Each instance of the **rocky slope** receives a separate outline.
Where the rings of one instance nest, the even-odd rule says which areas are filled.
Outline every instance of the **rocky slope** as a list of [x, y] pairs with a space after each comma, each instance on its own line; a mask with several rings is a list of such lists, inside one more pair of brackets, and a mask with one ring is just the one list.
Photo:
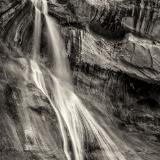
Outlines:
[[[65, 42], [72, 72], [73, 82], [75, 85], [75, 90], [94, 115], [104, 128], [109, 126], [121, 140], [117, 140], [117, 145], [122, 146], [122, 140], [131, 148], [136, 152], [132, 152], [126, 147], [122, 147], [127, 158], [138, 160], [138, 156], [145, 160], [158, 160], [160, 151], [160, 106], [159, 102], [160, 88], [159, 84], [160, 76], [160, 68], [159, 64], [160, 56], [160, 39], [159, 34], [160, 30], [159, 13], [159, 8], [160, 2], [157, 0], [121, 0], [104, 1], [103, 6], [101, 1], [81, 0], [48, 0], [49, 10], [49, 14], [56, 19], [60, 26], [62, 36]], [[18, 159], [40, 159], [42, 155], [34, 154], [31, 152], [24, 152], [25, 144], [29, 143], [25, 138], [25, 133], [20, 122], [21, 116], [21, 106], [28, 108], [32, 116], [36, 117], [36, 121], [33, 123], [36, 127], [38, 120], [42, 126], [48, 130], [47, 134], [41, 128], [38, 136], [48, 137], [52, 139], [54, 146], [54, 154], [47, 155], [46, 159], [65, 159], [62, 150], [62, 142], [56, 141], [59, 136], [57, 121], [53, 111], [50, 111], [48, 103], [42, 95], [32, 86], [32, 82], [25, 84], [23, 76], [28, 67], [28, 63], [27, 59], [31, 56], [32, 45], [33, 41], [34, 8], [30, 0], [0, 0], [0, 75], [1, 112], [0, 121], [1, 125], [0, 134], [1, 139], [0, 143], [1, 157], [5, 160], [13, 158]], [[43, 62], [48, 66], [50, 62], [49, 53], [47, 47], [44, 18], [42, 21], [41, 52], [39, 53]], [[14, 68], [19, 68], [19, 73], [15, 73]]]

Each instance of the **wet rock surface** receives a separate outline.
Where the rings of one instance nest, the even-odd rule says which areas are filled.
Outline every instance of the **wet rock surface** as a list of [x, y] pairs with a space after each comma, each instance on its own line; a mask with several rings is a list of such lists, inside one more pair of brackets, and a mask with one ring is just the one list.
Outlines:
[[[159, 160], [160, 152], [160, 101], [159, 103], [160, 88], [159, 84], [160, 78], [160, 47], [159, 34], [160, 30], [159, 13], [160, 2], [157, 0], [145, 0], [139, 1], [137, 0], [109, 1], [101, 5], [89, 1], [67, 0], [60, 0], [54, 1], [48, 0], [49, 10], [49, 14], [56, 19], [59, 24], [62, 36], [65, 42], [72, 72], [73, 82], [75, 86], [75, 90], [90, 110], [97, 118], [104, 128], [109, 126], [117, 136], [135, 151], [135, 155], [126, 148], [122, 147], [127, 158], [138, 160], [138, 156], [145, 160]], [[65, 159], [62, 149], [57, 121], [55, 115], [51, 109], [49, 103], [45, 98], [30, 81], [25, 82], [25, 76], [29, 66], [27, 59], [31, 56], [32, 45], [33, 41], [34, 9], [32, 3], [28, 0], [0, 0], [0, 93], [1, 97], [0, 116], [0, 122], [2, 127], [0, 129], [0, 152], [0, 157], [5, 160], [14, 159], [42, 159], [41, 153], [35, 154], [34, 152], [26, 151], [26, 144], [33, 148], [33, 137], [25, 139], [25, 130], [21, 124], [22, 108], [28, 108], [30, 115], [37, 118], [32, 125], [36, 126], [38, 121], [43, 127], [36, 136], [51, 137], [54, 151], [45, 155], [47, 159]], [[49, 51], [46, 50], [47, 46], [46, 37], [46, 26], [42, 17], [43, 30], [41, 38], [41, 60], [49, 66]], [[86, 159], [96, 159], [98, 150], [94, 150]], [[122, 146], [121, 142], [117, 141], [117, 145]], [[14, 72], [18, 67], [19, 73]], [[42, 127], [37, 126], [37, 130]], [[44, 127], [47, 132], [45, 134]]]

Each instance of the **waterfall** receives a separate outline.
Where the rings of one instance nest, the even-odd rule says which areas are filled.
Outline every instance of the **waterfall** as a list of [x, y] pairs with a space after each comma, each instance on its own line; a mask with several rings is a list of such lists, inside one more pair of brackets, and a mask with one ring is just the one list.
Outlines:
[[[42, 12], [45, 16], [48, 35], [51, 41], [50, 42], [52, 46], [52, 50], [54, 61], [54, 66], [53, 71], [49, 69], [44, 66], [45, 73], [49, 75], [49, 81], [46, 81], [44, 74], [40, 66], [34, 57], [30, 62], [33, 80], [36, 86], [45, 96], [48, 100], [51, 106], [54, 110], [56, 114], [59, 124], [62, 138], [63, 142], [63, 147], [67, 160], [84, 160], [85, 150], [85, 144], [84, 144], [86, 140], [91, 141], [95, 140], [101, 150], [102, 155], [104, 160], [125, 160], [125, 158], [119, 150], [116, 144], [112, 140], [102, 127], [96, 121], [77, 95], [74, 92], [73, 87], [71, 82], [70, 71], [66, 56], [65, 46], [61, 37], [56, 23], [53, 18], [48, 15], [48, 11], [47, 0], [42, 0]], [[39, 11], [36, 11], [35, 25], [34, 36], [34, 53], [39, 54], [40, 36], [41, 26], [40, 15]], [[38, 7], [36, 2], [39, 0], [32, 0], [32, 1], [37, 9]], [[71, 141], [72, 147], [72, 152], [69, 146], [69, 141]]]
[[32, 0], [32, 1], [36, 7], [35, 10], [35, 15], [34, 28], [33, 43], [33, 47], [32, 51], [33, 55], [33, 59], [36, 59], [37, 53], [41, 52], [40, 51], [41, 33], [41, 13], [39, 9], [37, 7], [40, 6], [40, 1], [38, 0]]

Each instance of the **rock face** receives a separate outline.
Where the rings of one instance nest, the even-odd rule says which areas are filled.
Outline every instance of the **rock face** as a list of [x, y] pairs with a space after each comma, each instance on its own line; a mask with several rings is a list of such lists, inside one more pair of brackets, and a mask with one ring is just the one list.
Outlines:
[[[159, 61], [158, 63], [159, 43], [159, 5], [159, 1], [140, 1], [106, 2], [105, 5], [98, 5], [100, 2], [89, 3], [88, 1], [70, 1], [58, 1], [54, 2], [50, 1], [48, 2], [50, 15], [55, 17], [64, 28], [65, 26], [65, 32], [75, 32], [82, 43], [84, 42], [87, 47], [83, 45], [79, 47], [82, 51], [82, 53], [85, 48], [84, 55], [89, 56], [88, 50], [86, 53], [86, 48], [93, 50], [95, 50], [100, 46], [99, 53], [94, 55], [98, 60], [101, 55], [105, 65], [101, 67], [110, 68], [113, 70], [121, 71], [140, 79], [154, 83], [158, 83], [159, 79]], [[15, 1], [9, 2], [1, 2], [1, 8], [2, 8], [0, 21], [1, 25], [1, 38], [6, 42], [7, 40], [9, 47], [20, 48], [26, 54], [31, 52], [33, 29], [33, 25], [34, 15], [32, 14], [34, 9], [30, 1]], [[88, 61], [88, 58], [84, 58], [84, 61]], [[107, 46], [110, 50], [106, 52]], [[88, 45], [91, 41], [93, 45]], [[86, 45], [86, 38], [88, 43]], [[101, 37], [97, 36], [101, 34]], [[65, 41], [68, 41], [67, 37]], [[32, 12], [27, 12], [29, 10]], [[83, 31], [87, 30], [87, 32]]]
[[[115, 133], [122, 140], [135, 151], [133, 154], [123, 146], [127, 159], [133, 159], [138, 160], [138, 156], [143, 160], [159, 160], [160, 152], [160, 101], [159, 103], [160, 88], [159, 84], [160, 80], [160, 39], [159, 35], [160, 29], [159, 14], [160, 0], [124, 0], [120, 1], [116, 0], [112, 1], [70, 0], [58, 0], [54, 1], [48, 0], [49, 12], [50, 16], [56, 19], [59, 25], [63, 39], [64, 39], [72, 72], [73, 82], [77, 93], [88, 107], [102, 124], [104, 128], [109, 126]], [[27, 108], [32, 118], [34, 117], [33, 126], [37, 126], [36, 136], [46, 138], [54, 144], [51, 148], [54, 153], [45, 156], [46, 159], [65, 159], [62, 149], [62, 144], [56, 117], [52, 110], [50, 110], [49, 103], [39, 92], [31, 82], [26, 83], [24, 75], [29, 69], [28, 59], [31, 55], [33, 39], [35, 9], [30, 0], [0, 0], [0, 93], [1, 97], [0, 116], [0, 137], [2, 137], [0, 144], [1, 155], [2, 159], [7, 160], [14, 156], [17, 159], [42, 159], [42, 155], [34, 152], [26, 152], [27, 148], [34, 148], [34, 139], [29, 133], [26, 133], [21, 121], [24, 112], [21, 108]], [[42, 15], [42, 24], [41, 47], [40, 55], [42, 61], [45, 61], [47, 65], [50, 63], [49, 50], [47, 50], [45, 20]], [[18, 74], [14, 70], [19, 70]], [[29, 139], [25, 138], [27, 134]], [[11, 151], [6, 154], [9, 149]]]

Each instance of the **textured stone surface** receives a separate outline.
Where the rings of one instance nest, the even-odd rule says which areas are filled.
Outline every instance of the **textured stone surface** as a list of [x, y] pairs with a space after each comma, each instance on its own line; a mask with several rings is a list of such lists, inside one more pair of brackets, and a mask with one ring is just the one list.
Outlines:
[[[116, 135], [135, 151], [134, 154], [117, 139], [117, 144], [122, 150], [129, 160], [138, 160], [138, 155], [144, 160], [159, 160], [160, 136], [160, 105], [159, 101], [160, 89], [159, 85], [160, 77], [160, 48], [159, 33], [160, 29], [159, 16], [159, 8], [160, 2], [156, 0], [141, 1], [135, 0], [110, 1], [102, 5], [101, 1], [81, 0], [60, 0], [54, 1], [48, 0], [49, 10], [49, 14], [56, 19], [60, 26], [61, 33], [65, 42], [68, 55], [70, 62], [75, 89], [86, 105], [94, 115], [104, 128], [109, 126], [113, 130]], [[0, 143], [0, 147], [2, 160], [10, 160], [12, 156], [19, 160], [22, 159], [41, 159], [41, 154], [29, 153], [25, 151], [26, 142], [24, 129], [20, 122], [21, 117], [24, 114], [18, 112], [23, 108], [28, 108], [30, 115], [36, 118], [32, 126], [36, 126], [38, 121], [43, 127], [39, 127], [39, 132], [36, 136], [46, 135], [42, 137], [45, 138], [50, 137], [56, 149], [53, 152], [45, 155], [46, 159], [65, 159], [62, 151], [62, 143], [59, 139], [58, 125], [55, 115], [51, 109], [49, 104], [43, 96], [32, 83], [32, 81], [26, 81], [25, 76], [29, 69], [28, 59], [31, 55], [33, 39], [34, 12], [34, 8], [32, 4], [29, 0], [0, 0], [0, 93], [1, 97], [0, 116], [0, 137], [3, 137]], [[42, 34], [41, 55], [42, 61], [49, 61], [45, 31], [44, 18], [42, 18]], [[98, 152], [94, 150], [86, 159], [96, 159]], [[45, 135], [44, 128], [48, 131]], [[15, 70], [19, 70], [18, 74]]]

